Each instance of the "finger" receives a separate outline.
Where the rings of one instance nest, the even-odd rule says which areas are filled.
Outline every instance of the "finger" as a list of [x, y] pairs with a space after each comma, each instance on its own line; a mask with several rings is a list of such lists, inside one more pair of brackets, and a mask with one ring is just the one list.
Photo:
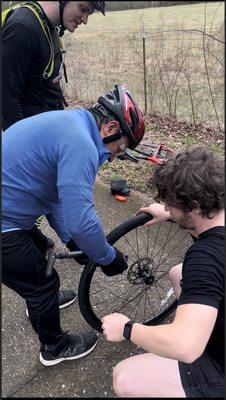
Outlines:
[[142, 207], [137, 211], [136, 215], [137, 215], [143, 212], [148, 212], [149, 211], [148, 207]]
[[105, 328], [105, 323], [102, 323], [102, 326], [101, 326], [104, 331]]
[[147, 222], [147, 223], [144, 224], [145, 227], [148, 227], [155, 224], [159, 222], [160, 221], [155, 220], [157, 219], [152, 219], [152, 220]]
[[135, 216], [140, 214], [142, 212], [140, 208], [134, 215], [135, 215]]

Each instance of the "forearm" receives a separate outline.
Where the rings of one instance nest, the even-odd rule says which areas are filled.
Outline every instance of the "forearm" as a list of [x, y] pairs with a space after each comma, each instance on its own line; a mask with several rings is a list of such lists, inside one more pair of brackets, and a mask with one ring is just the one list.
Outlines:
[[[178, 305], [174, 321], [170, 324], [154, 326], [147, 326], [137, 323], [132, 324], [130, 340], [135, 344], [147, 351], [162, 357], [173, 359], [187, 363], [192, 363], [203, 354], [212, 332], [216, 321], [218, 310], [214, 307], [201, 304], [196, 304], [193, 303], [189, 304]], [[107, 340], [114, 342], [123, 340], [123, 333], [125, 325], [129, 320], [127, 316], [117, 313], [113, 313], [102, 318], [102, 328]]]
[[81, 225], [77, 227], [77, 232], [73, 232], [71, 230], [72, 237], [76, 243], [83, 252], [89, 256], [89, 258], [97, 263], [104, 265], [107, 265], [112, 262], [115, 257], [115, 251], [113, 247], [109, 245], [106, 239], [102, 226], [98, 220], [94, 221], [90, 218], [90, 219], [84, 217], [86, 223], [85, 225]]
[[135, 323], [133, 326], [131, 336], [131, 341], [148, 352], [164, 357], [178, 360], [185, 361], [184, 350], [184, 345], [185, 341], [183, 335], [181, 334], [175, 329], [174, 324], [168, 324], [156, 326], [146, 326], [141, 324]]
[[81, 250], [93, 261], [100, 264], [107, 265], [112, 262], [115, 257], [115, 251], [113, 247], [108, 244], [102, 225], [97, 215], [93, 205], [91, 193], [87, 192], [86, 196], [79, 190], [79, 186], [72, 185], [70, 186], [65, 186], [60, 188], [60, 194], [62, 197], [62, 206], [66, 229], [70, 235], [70, 236]]

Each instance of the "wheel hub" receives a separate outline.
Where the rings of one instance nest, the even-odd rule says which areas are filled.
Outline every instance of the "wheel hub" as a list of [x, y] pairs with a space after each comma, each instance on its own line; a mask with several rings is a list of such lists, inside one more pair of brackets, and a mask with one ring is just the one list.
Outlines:
[[153, 284], [154, 280], [153, 269], [154, 271], [154, 261], [150, 258], [142, 258], [133, 263], [130, 267], [128, 271], [128, 275], [127, 276], [130, 283], [134, 285], [144, 284], [149, 285]]

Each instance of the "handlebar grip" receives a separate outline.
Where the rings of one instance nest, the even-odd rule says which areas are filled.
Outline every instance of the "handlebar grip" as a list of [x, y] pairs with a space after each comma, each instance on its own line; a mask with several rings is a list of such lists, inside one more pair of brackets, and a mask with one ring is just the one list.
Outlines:
[[63, 259], [76, 258], [76, 256], [80, 256], [84, 254], [83, 253], [82, 251], [70, 251], [72, 252], [61, 253], [55, 254], [55, 258], [59, 259]]

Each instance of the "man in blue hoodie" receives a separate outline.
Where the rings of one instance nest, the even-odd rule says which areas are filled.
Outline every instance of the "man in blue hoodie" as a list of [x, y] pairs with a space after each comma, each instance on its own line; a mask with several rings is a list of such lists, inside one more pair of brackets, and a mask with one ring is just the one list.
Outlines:
[[96, 333], [69, 334], [62, 331], [60, 324], [58, 296], [59, 292], [59, 278], [55, 268], [50, 276], [46, 276], [46, 260], [45, 249], [41, 248], [32, 233], [38, 215], [45, 215], [50, 225], [71, 251], [80, 248], [86, 256], [79, 261], [84, 264], [88, 258], [98, 263], [105, 274], [109, 276], [123, 272], [128, 267], [124, 256], [119, 250], [107, 244], [102, 225], [95, 213], [93, 193], [95, 178], [99, 167], [107, 160], [111, 161], [127, 147], [134, 148], [140, 143], [144, 133], [144, 118], [140, 109], [128, 91], [122, 85], [115, 85], [115, 89], [98, 98], [98, 102], [92, 108], [86, 109], [52, 111], [44, 113], [19, 121], [4, 132], [3, 139], [3, 172], [2, 176], [3, 194], [2, 248], [3, 252], [3, 283], [15, 291], [26, 300], [31, 323], [40, 340], [40, 361], [47, 366], [53, 365], [65, 360], [72, 360], [84, 356], [93, 350], [97, 341]]
[[[82, 24], [86, 25], [94, 10], [98, 11], [105, 15], [105, 1], [29, 1], [6, 9], [2, 15], [2, 74], [4, 78], [2, 82], [2, 127], [4, 131], [19, 120], [47, 111], [64, 109], [66, 102], [63, 95], [61, 85], [62, 71], [67, 79], [64, 60], [65, 52], [61, 38], [66, 30], [72, 33]], [[53, 240], [43, 234], [41, 230], [41, 222], [43, 217], [39, 217], [32, 232], [32, 237], [43, 247], [49, 248], [54, 246]], [[77, 298], [74, 290], [61, 290], [58, 297], [60, 309], [69, 305]]]

